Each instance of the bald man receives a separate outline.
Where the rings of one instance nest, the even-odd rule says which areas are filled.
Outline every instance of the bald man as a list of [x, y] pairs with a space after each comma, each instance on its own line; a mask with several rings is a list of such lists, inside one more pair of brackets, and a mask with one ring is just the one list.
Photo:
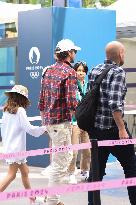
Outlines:
[[[105, 51], [106, 53], [106, 59], [103, 64], [100, 64], [93, 69], [91, 73], [89, 78], [90, 86], [91, 87], [97, 76], [106, 68], [110, 68], [110, 70], [106, 76], [103, 80], [100, 86], [100, 96], [97, 109], [95, 120], [95, 124], [94, 128], [90, 128], [90, 138], [94, 139], [103, 140], [115, 140], [132, 138], [128, 130], [127, 125], [123, 120], [124, 112], [124, 99], [127, 91], [126, 84], [126, 78], [125, 71], [121, 67], [124, 63], [124, 57], [125, 49], [122, 43], [116, 41], [112, 41], [106, 45]], [[107, 162], [110, 153], [116, 157], [120, 163], [124, 170], [125, 178], [136, 177], [136, 159], [134, 149], [134, 145], [127, 145], [123, 146], [99, 147], [98, 155], [99, 161], [99, 176], [101, 181], [105, 173], [106, 162]], [[130, 203], [132, 205], [136, 205], [136, 186], [132, 187], [128, 187], [128, 192]], [[94, 205], [92, 199], [92, 192], [88, 192], [88, 205]], [[89, 180], [91, 181], [91, 175]]]

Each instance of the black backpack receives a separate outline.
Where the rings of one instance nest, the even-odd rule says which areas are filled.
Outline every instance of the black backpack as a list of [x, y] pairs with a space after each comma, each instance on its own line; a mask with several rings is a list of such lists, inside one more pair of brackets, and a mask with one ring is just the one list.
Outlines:
[[86, 94], [79, 103], [77, 107], [76, 108], [75, 115], [79, 128], [83, 130], [88, 131], [90, 130], [90, 128], [94, 127], [96, 111], [97, 110], [97, 106], [100, 93], [100, 85], [102, 81], [108, 72], [111, 68], [112, 67], [105, 69], [97, 78], [94, 82], [91, 90], [88, 92]]

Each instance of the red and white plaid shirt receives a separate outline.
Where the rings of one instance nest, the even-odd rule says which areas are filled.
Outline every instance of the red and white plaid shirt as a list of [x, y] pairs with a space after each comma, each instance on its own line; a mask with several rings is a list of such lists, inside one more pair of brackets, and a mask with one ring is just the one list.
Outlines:
[[43, 76], [43, 78], [41, 82], [41, 89], [38, 107], [44, 114], [44, 123], [45, 125], [54, 124], [58, 124], [67, 121], [71, 121], [71, 115], [70, 111], [75, 109], [78, 103], [76, 99], [77, 85], [77, 79], [75, 70], [69, 65], [67, 63], [63, 62], [56, 62], [55, 64], [49, 67], [48, 67]]

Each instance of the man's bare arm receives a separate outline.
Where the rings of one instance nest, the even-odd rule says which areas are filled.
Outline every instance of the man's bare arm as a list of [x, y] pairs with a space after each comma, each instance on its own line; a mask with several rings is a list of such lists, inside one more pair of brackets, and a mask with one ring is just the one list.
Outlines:
[[42, 123], [40, 124], [44, 125], [44, 111], [40, 111], [40, 114]]
[[128, 134], [125, 128], [124, 122], [122, 118], [122, 113], [120, 111], [116, 111], [112, 113], [113, 115], [113, 117], [117, 126], [119, 130], [119, 138], [121, 139], [125, 139], [129, 138]]

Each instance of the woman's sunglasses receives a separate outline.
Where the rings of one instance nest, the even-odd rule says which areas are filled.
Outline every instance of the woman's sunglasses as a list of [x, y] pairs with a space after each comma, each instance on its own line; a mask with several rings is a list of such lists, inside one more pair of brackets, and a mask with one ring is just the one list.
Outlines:
[[85, 61], [79, 61], [75, 64], [80, 65], [81, 63], [84, 67], [88, 65], [87, 64]]

